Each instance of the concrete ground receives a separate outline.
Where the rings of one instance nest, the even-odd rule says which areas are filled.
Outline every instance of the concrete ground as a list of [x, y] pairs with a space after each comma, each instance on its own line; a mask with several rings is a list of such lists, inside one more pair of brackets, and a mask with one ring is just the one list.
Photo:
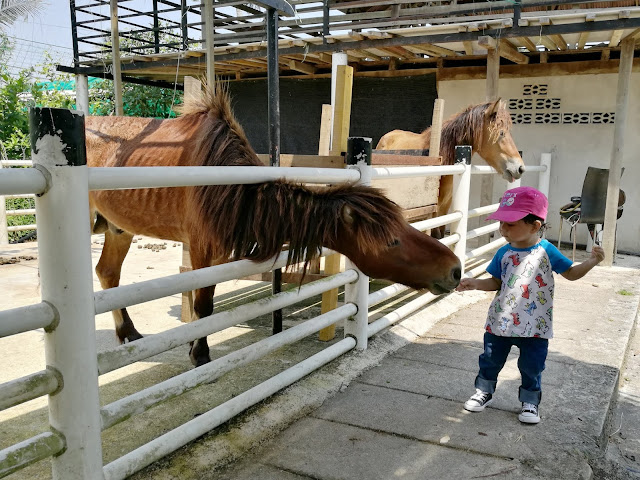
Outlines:
[[[630, 478], [640, 471], [640, 335], [633, 337], [640, 294], [640, 258], [621, 255], [615, 268], [598, 267], [581, 281], [569, 282], [559, 277], [556, 300], [556, 337], [551, 341], [548, 364], [543, 379], [542, 423], [526, 427], [517, 421], [517, 356], [514, 352], [501, 376], [493, 405], [477, 415], [462, 410], [462, 404], [472, 392], [482, 342], [483, 322], [491, 296], [481, 292], [453, 293], [375, 337], [366, 352], [353, 351], [132, 477], [136, 479], [279, 479], [576, 478]], [[103, 433], [104, 462], [110, 461], [309, 356], [328, 345], [313, 337], [252, 364], [115, 426]], [[101, 402], [105, 404], [190, 368], [186, 345], [100, 377]], [[0, 260], [0, 287], [3, 309], [39, 302], [36, 247], [0, 247], [0, 259], [18, 258], [17, 264]], [[137, 248], [165, 243], [144, 237], [134, 244], [123, 273], [123, 284], [176, 273], [181, 259], [181, 246], [168, 243], [164, 250]], [[36, 331], [0, 340], [3, 363], [0, 373], [0, 383], [44, 368], [42, 332]], [[48, 429], [45, 397], [0, 413], [0, 449]], [[129, 308], [137, 328], [146, 336], [179, 325], [180, 295]], [[270, 335], [270, 317], [266, 316], [209, 337], [213, 358]], [[270, 286], [262, 282], [236, 281], [219, 286], [215, 294], [217, 311], [269, 294]], [[317, 314], [319, 297], [284, 311], [285, 328]], [[115, 344], [111, 317], [107, 314], [96, 317], [98, 350]], [[10, 476], [17, 479], [50, 479], [48, 460]], [[382, 306], [373, 316], [378, 316], [413, 298], [411, 293]], [[101, 237], [94, 237], [93, 256], [97, 262]]]

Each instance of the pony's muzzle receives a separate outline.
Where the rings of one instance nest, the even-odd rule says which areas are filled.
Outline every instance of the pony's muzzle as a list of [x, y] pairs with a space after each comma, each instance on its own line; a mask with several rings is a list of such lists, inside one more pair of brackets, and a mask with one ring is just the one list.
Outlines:
[[432, 293], [436, 294], [441, 294], [448, 293], [452, 291], [459, 285], [461, 278], [461, 268], [457, 266], [451, 269], [449, 278], [443, 281], [438, 283], [434, 283], [430, 289]]

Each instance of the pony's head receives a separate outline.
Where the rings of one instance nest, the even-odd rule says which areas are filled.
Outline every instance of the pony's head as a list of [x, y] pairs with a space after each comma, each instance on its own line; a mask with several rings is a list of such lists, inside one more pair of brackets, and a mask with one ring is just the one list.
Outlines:
[[497, 170], [506, 180], [510, 182], [521, 177], [525, 170], [524, 163], [511, 135], [511, 130], [512, 124], [510, 115], [504, 103], [499, 99], [494, 102], [488, 102], [485, 106], [482, 142], [477, 149], [478, 154], [485, 159], [486, 162]]
[[[366, 204], [361, 201], [363, 197], [359, 195], [344, 203], [339, 212], [340, 217], [335, 243], [329, 247], [342, 253], [354, 262], [362, 272], [373, 278], [390, 280], [417, 289], [426, 289], [435, 294], [441, 294], [453, 290], [459, 283], [461, 276], [461, 265], [459, 260], [450, 249], [435, 239], [411, 227], [402, 216], [399, 207], [374, 189], [365, 192]], [[372, 198], [369, 192], [374, 192], [376, 197]]]
[[463, 112], [453, 117], [443, 125], [442, 141], [443, 145], [441, 149], [443, 158], [454, 158], [455, 145], [472, 145], [474, 152], [478, 153], [488, 164], [496, 169], [504, 178], [510, 182], [521, 177], [525, 169], [524, 163], [511, 135], [512, 124], [510, 115], [504, 103], [499, 99], [494, 102], [489, 102], [469, 107]]

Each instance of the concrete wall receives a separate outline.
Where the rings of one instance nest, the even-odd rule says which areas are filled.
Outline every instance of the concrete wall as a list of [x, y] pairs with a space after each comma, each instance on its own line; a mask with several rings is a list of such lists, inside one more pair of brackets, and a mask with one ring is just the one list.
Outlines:
[[[551, 226], [546, 237], [557, 240], [559, 225], [559, 208], [570, 201], [571, 196], [580, 195], [587, 167], [608, 168], [611, 157], [614, 126], [609, 115], [614, 112], [617, 89], [617, 75], [613, 74], [501, 79], [498, 94], [507, 102], [514, 121], [513, 136], [526, 164], [538, 165], [541, 152], [550, 152], [552, 156], [548, 222]], [[640, 119], [640, 73], [632, 73], [629, 110], [625, 135], [623, 164], [625, 171], [620, 184], [627, 196], [624, 212], [618, 224], [618, 250], [640, 253], [640, 216], [637, 209], [640, 204], [640, 189], [635, 187], [640, 183]], [[440, 81], [438, 87], [439, 97], [445, 99], [445, 118], [470, 104], [485, 101], [485, 80]], [[494, 202], [498, 199], [506, 187], [506, 181], [497, 178], [494, 182]], [[577, 243], [587, 244], [587, 225], [578, 225]], [[522, 185], [537, 186], [537, 174], [524, 174]], [[479, 201], [479, 176], [474, 176], [471, 196]], [[569, 242], [568, 229], [565, 223], [562, 239]], [[482, 163], [480, 159], [474, 157], [474, 163]], [[536, 113], [538, 122], [560, 122], [556, 123], [536, 123]]]

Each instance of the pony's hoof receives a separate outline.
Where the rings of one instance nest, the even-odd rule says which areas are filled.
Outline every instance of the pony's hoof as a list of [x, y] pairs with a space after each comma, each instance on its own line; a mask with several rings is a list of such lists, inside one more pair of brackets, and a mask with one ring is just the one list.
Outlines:
[[210, 358], [207, 357], [207, 358], [192, 359], [192, 363], [196, 368], [211, 362]]
[[135, 332], [135, 334], [128, 335], [126, 338], [126, 339], [129, 343], [143, 338], [143, 336], [137, 332]]

